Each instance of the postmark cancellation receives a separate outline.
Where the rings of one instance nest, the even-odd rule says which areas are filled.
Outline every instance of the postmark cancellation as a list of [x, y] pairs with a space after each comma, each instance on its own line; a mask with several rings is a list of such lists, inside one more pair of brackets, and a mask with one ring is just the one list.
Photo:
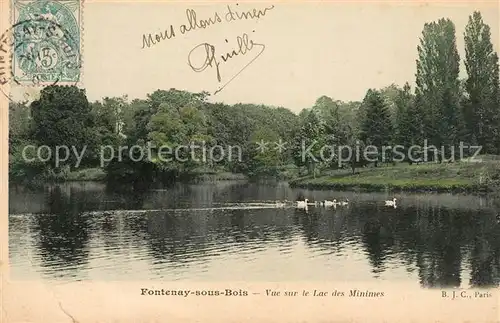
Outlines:
[[[3, 34], [1, 42], [9, 47], [10, 51], [8, 55], [10, 63], [8, 77], [2, 77], [2, 84], [8, 82], [12, 85], [29, 86], [44, 86], [54, 84], [76, 84], [80, 81], [82, 65], [82, 0], [64, 0], [60, 1], [44, 0], [40, 1], [26, 0], [11, 0], [11, 28]], [[5, 56], [1, 61], [6, 62]]]

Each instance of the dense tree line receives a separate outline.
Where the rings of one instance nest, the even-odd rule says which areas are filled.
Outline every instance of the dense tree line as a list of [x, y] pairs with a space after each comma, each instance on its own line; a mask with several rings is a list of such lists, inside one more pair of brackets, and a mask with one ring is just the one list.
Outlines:
[[[284, 108], [242, 103], [231, 105], [209, 102], [209, 93], [193, 93], [175, 89], [154, 91], [144, 99], [128, 100], [127, 96], [110, 98], [89, 103], [84, 90], [66, 86], [50, 86], [43, 89], [38, 100], [31, 103], [11, 103], [9, 107], [10, 119], [9, 151], [10, 157], [10, 175], [13, 180], [58, 174], [73, 171], [78, 158], [73, 154], [65, 161], [56, 165], [53, 160], [29, 162], [23, 160], [22, 151], [26, 145], [68, 146], [80, 151], [86, 146], [85, 154], [77, 168], [104, 167], [109, 180], [139, 181], [143, 179], [172, 180], [202, 172], [225, 172], [242, 173], [252, 177], [267, 176], [292, 176], [302, 174], [315, 175], [322, 171], [341, 167], [358, 168], [368, 162], [338, 150], [325, 151], [322, 147], [333, 145], [354, 147], [402, 145], [407, 148], [427, 140], [429, 145], [451, 147], [463, 142], [469, 145], [480, 145], [484, 154], [500, 154], [500, 109], [498, 56], [493, 48], [489, 26], [484, 23], [479, 12], [474, 12], [470, 17], [464, 34], [466, 79], [459, 79], [460, 59], [456, 43], [455, 27], [452, 21], [444, 18], [424, 25], [417, 52], [415, 89], [407, 83], [401, 88], [394, 84], [381, 89], [369, 89], [361, 102], [344, 102], [325, 96], [318, 98], [312, 107], [303, 109], [298, 115]], [[202, 144], [206, 147], [237, 147], [232, 160], [228, 159], [228, 150], [219, 153], [226, 155], [220, 160], [202, 160], [202, 152], [198, 151], [194, 159], [187, 150], [181, 153], [182, 161], [166, 161], [159, 157], [158, 147], [166, 145], [174, 149], [180, 145], [188, 145], [194, 142]], [[136, 162], [141, 152], [125, 150], [118, 154], [118, 147], [130, 146], [142, 146], [145, 151], [151, 148], [152, 159]], [[106, 156], [106, 163], [102, 165], [101, 146], [115, 146], [114, 156]], [[453, 152], [448, 149], [435, 155], [438, 163]], [[391, 156], [378, 156], [375, 167], [382, 162], [391, 162]], [[259, 152], [256, 142], [268, 142], [265, 150]], [[274, 144], [281, 141], [285, 143], [285, 150], [280, 152]], [[303, 155], [305, 145], [309, 147], [310, 155]], [[344, 162], [338, 163], [340, 156]]]

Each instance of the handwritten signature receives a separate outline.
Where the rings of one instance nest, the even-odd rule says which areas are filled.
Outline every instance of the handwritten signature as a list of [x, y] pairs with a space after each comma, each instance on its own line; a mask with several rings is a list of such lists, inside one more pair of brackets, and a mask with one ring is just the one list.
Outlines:
[[[215, 46], [208, 43], [202, 43], [194, 47], [188, 54], [188, 63], [194, 72], [202, 72], [209, 67], [211, 68], [215, 67], [217, 79], [219, 83], [222, 81], [220, 70], [220, 64], [228, 61], [236, 56], [245, 55], [256, 48], [260, 48], [260, 50], [256, 56], [252, 59], [238, 72], [218, 89], [214, 93], [214, 95], [221, 91], [257, 59], [265, 50], [265, 45], [257, 43], [250, 39], [248, 35], [245, 32], [242, 36], [238, 36], [237, 39], [238, 48], [219, 56], [223, 61], [218, 61]], [[205, 58], [202, 65], [200, 66], [193, 65], [192, 56], [196, 53], [203, 52], [204, 50]]]

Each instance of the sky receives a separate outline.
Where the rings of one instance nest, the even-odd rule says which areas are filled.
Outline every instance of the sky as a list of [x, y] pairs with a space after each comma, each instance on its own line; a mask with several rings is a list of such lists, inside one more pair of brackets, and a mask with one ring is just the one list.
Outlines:
[[[495, 49], [499, 48], [498, 2], [452, 2], [437, 4], [427, 4], [407, 1], [405, 5], [394, 2], [325, 2], [321, 3], [247, 2], [233, 3], [213, 2], [209, 5], [198, 2], [171, 3], [163, 2], [98, 2], [86, 1], [84, 9], [83, 85], [91, 102], [106, 96], [120, 96], [126, 94], [131, 99], [144, 97], [155, 90], [175, 88], [195, 92], [207, 91], [213, 93], [241, 70], [245, 65], [250, 64], [210, 100], [232, 104], [240, 102], [283, 106], [295, 112], [312, 106], [318, 97], [327, 95], [337, 100], [362, 100], [368, 88], [381, 88], [394, 83], [402, 86], [406, 81], [414, 85], [418, 42], [424, 24], [445, 17], [455, 22], [458, 49], [462, 59], [464, 55], [463, 33], [469, 16], [475, 10], [480, 10], [486, 23], [490, 25]], [[198, 21], [214, 17], [218, 12], [221, 23], [181, 33], [181, 25], [188, 24], [187, 9], [194, 10]], [[212, 44], [219, 64], [220, 83], [214, 66], [197, 73], [188, 63], [188, 56], [195, 68], [202, 67], [206, 54], [204, 43]], [[258, 19], [227, 21], [228, 4], [234, 13], [275, 6]], [[248, 34], [248, 44], [256, 43], [251, 49], [224, 62], [220, 56], [238, 47], [237, 40]], [[154, 35], [170, 30], [171, 24], [176, 36], [143, 47], [143, 36]], [[466, 75], [462, 60], [462, 76]]]

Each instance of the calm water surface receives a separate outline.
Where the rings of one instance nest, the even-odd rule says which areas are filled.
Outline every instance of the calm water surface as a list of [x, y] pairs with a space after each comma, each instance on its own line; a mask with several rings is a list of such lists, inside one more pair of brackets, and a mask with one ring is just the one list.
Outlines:
[[[500, 281], [500, 225], [496, 218], [500, 204], [496, 199], [486, 197], [427, 194], [396, 194], [398, 205], [397, 209], [384, 206], [384, 201], [393, 197], [387, 193], [363, 193], [301, 190], [289, 188], [287, 184], [253, 184], [242, 182], [225, 182], [175, 186], [171, 188], [140, 193], [117, 193], [101, 184], [88, 182], [54, 185], [36, 190], [11, 186], [9, 198], [9, 245], [12, 279], [81, 280], [223, 280], [270, 281], [320, 280], [371, 281], [378, 280], [411, 282], [422, 287], [445, 287], [498, 286]], [[306, 211], [291, 206], [283, 209], [274, 208], [274, 200], [295, 200], [305, 197], [311, 200], [349, 199], [349, 206], [326, 209], [312, 206]]]

